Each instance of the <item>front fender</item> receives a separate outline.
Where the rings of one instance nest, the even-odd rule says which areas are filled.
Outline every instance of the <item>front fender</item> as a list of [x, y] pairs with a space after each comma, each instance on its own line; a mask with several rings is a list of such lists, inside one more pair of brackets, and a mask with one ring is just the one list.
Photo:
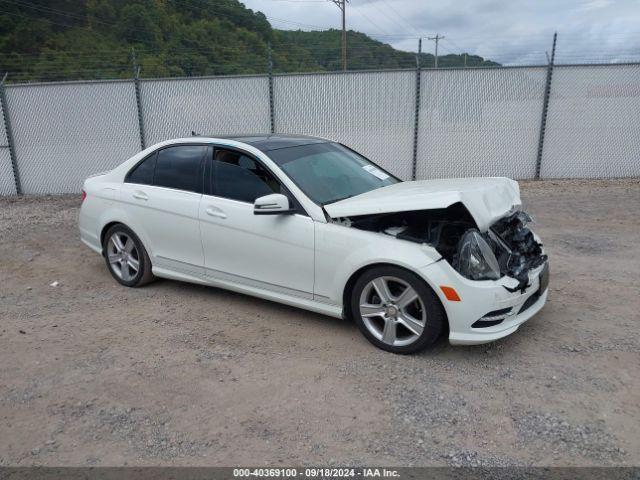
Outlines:
[[419, 274], [421, 269], [437, 261], [440, 257], [439, 253], [432, 247], [404, 240], [400, 240], [388, 235], [351, 228], [332, 223], [323, 224], [316, 223], [316, 286], [315, 291], [316, 295], [330, 299], [332, 303], [342, 304], [344, 289], [348, 281], [354, 273], [365, 267], [377, 264], [392, 264], [402, 267]]

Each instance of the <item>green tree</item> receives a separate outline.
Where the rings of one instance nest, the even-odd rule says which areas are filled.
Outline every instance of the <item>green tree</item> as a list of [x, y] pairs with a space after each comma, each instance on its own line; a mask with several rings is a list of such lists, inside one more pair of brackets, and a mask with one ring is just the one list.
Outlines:
[[[264, 14], [247, 9], [237, 0], [93, 0], [22, 0], [5, 2], [0, 16], [0, 71], [10, 72], [10, 81], [37, 81], [81, 79], [126, 78], [132, 75], [131, 51], [135, 50], [142, 75], [147, 77], [168, 76], [189, 76], [264, 73], [268, 67], [268, 44], [272, 45], [274, 69], [278, 72], [303, 72], [341, 69], [341, 36], [338, 30], [314, 31], [286, 31], [272, 29]], [[362, 33], [348, 31], [348, 69], [414, 68], [415, 54], [399, 51]], [[439, 60], [441, 66], [461, 66], [464, 58], [459, 55], [446, 55]], [[467, 66], [498, 65], [476, 56], [467, 56]], [[425, 67], [433, 66], [433, 55], [423, 53], [421, 61]]]

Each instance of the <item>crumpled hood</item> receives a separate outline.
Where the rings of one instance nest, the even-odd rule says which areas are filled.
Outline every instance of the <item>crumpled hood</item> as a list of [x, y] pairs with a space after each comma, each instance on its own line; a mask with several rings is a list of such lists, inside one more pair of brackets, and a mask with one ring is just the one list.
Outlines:
[[493, 223], [521, 206], [519, 187], [516, 181], [503, 177], [444, 179], [403, 182], [384, 187], [324, 206], [325, 211], [333, 218], [393, 212], [447, 208], [457, 202], [463, 203], [470, 213], [481, 231], [486, 231]]

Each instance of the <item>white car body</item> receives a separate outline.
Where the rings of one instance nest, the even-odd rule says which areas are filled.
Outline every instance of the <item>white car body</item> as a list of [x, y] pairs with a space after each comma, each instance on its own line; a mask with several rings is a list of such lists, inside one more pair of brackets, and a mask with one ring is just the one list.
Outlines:
[[[193, 137], [167, 141], [147, 148], [109, 172], [88, 178], [82, 189], [87, 193], [78, 218], [81, 241], [96, 252], [103, 254], [103, 234], [110, 224], [123, 223], [137, 234], [149, 255], [154, 276], [215, 286], [298, 307], [334, 317], [345, 315], [344, 294], [348, 282], [364, 268], [379, 264], [396, 265], [417, 274], [438, 296], [446, 313], [450, 343], [455, 344], [479, 344], [493, 341], [511, 334], [543, 307], [549, 294], [547, 289], [522, 314], [518, 311], [538, 289], [543, 265], [529, 272], [529, 285], [526, 291], [508, 291], [517, 287], [518, 281], [508, 276], [495, 280], [473, 281], [460, 275], [433, 246], [401, 240], [389, 235], [349, 227], [333, 219], [354, 215], [447, 207], [459, 201], [467, 207], [481, 231], [485, 231], [497, 220], [521, 207], [518, 183], [505, 178], [459, 179], [402, 182], [323, 206], [314, 203], [265, 152], [244, 141], [225, 138]], [[277, 177], [306, 211], [307, 215], [255, 215], [253, 204], [205, 194], [124, 182], [126, 174], [149, 154], [163, 146], [193, 144], [234, 147], [256, 158]], [[472, 324], [486, 313], [511, 307], [511, 314], [496, 326], [472, 329]], [[441, 286], [454, 288], [461, 301], [449, 301]]]

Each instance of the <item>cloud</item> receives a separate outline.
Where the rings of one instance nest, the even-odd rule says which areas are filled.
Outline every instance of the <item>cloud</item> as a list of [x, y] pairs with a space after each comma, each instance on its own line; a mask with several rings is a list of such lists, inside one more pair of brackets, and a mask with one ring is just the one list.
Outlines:
[[[546, 63], [546, 52], [550, 51], [554, 31], [558, 32], [557, 58], [559, 62], [575, 63], [640, 60], [640, 7], [637, 0], [479, 0], [435, 1], [400, 0], [352, 0], [347, 6], [347, 28], [364, 32], [399, 49], [413, 51], [417, 49], [417, 38], [430, 36], [436, 33], [446, 36], [439, 48], [442, 54], [467, 52], [505, 63]], [[308, 30], [313, 29], [340, 28], [340, 11], [331, 1], [313, 0], [243, 0], [247, 7], [264, 12], [275, 28]], [[433, 51], [433, 43], [423, 40], [423, 50]]]
[[594, 0], [583, 4], [581, 8], [584, 10], [589, 10], [600, 9], [605, 8], [609, 6], [613, 3], [612, 0]]

